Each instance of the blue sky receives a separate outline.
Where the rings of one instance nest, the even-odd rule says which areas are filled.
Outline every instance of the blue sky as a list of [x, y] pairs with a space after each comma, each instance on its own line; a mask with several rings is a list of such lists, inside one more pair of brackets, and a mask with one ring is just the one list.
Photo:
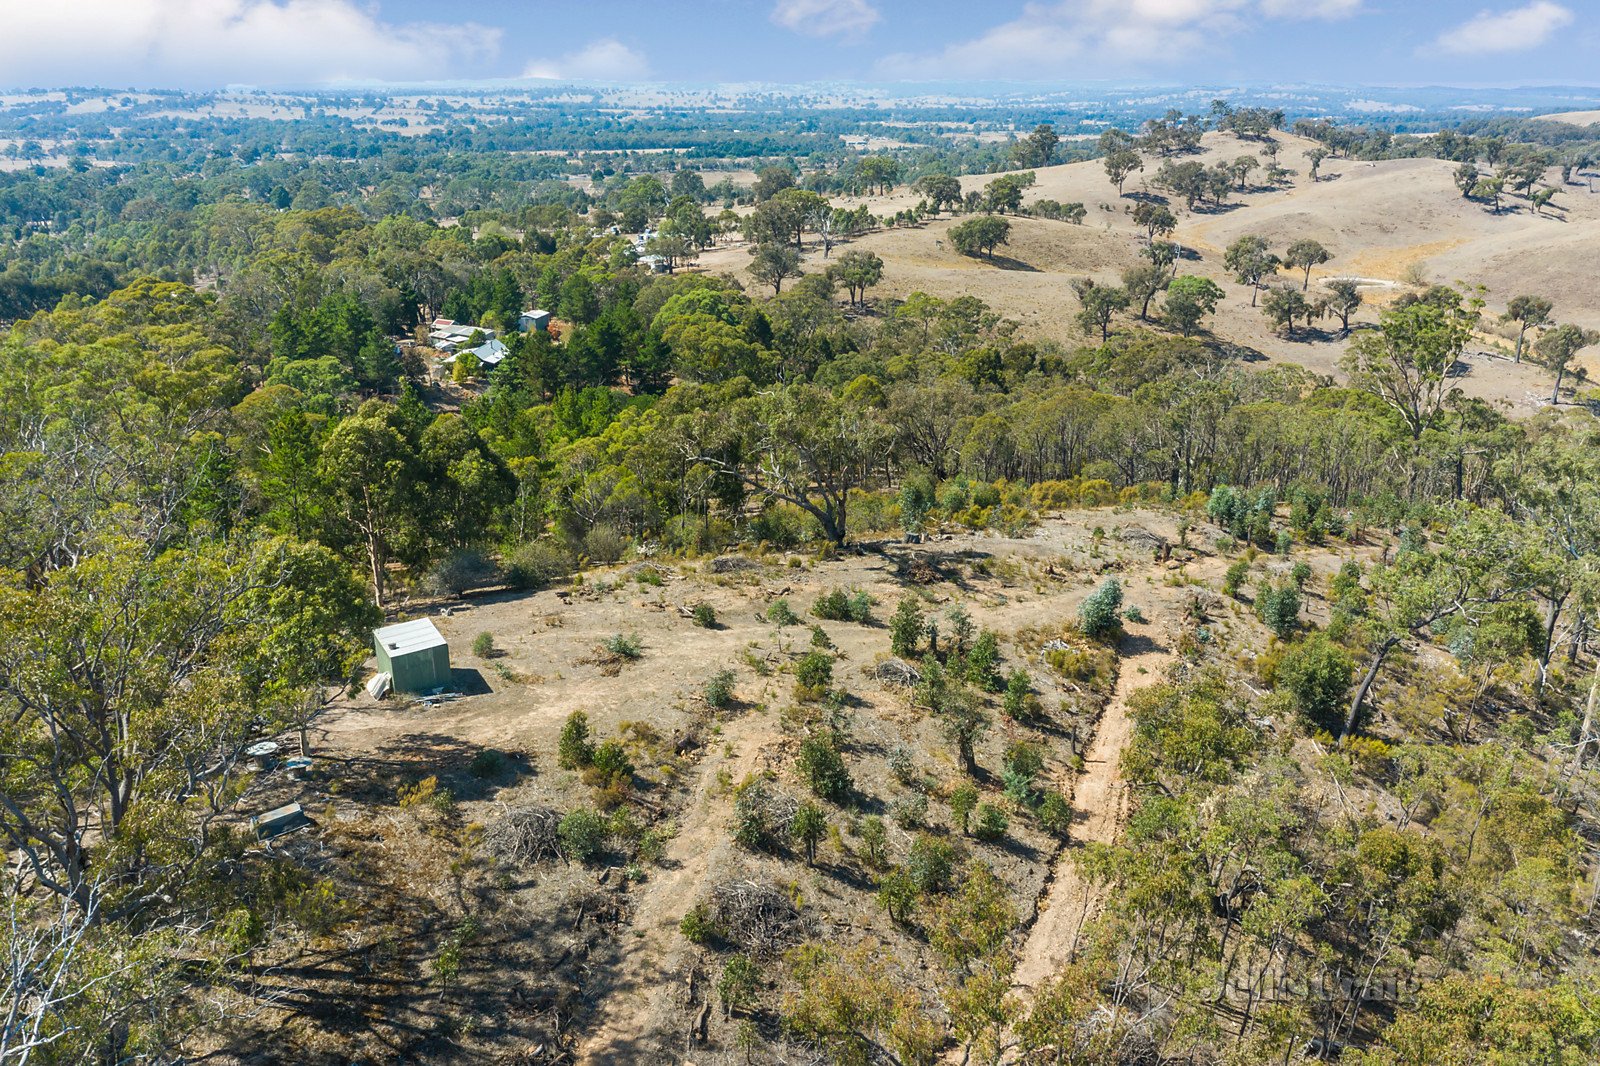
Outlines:
[[1006, 79], [1066, 82], [1093, 80], [1498, 85], [1600, 83], [1600, 0], [1042, 0], [584, 0], [65, 0], [0, 0], [0, 83], [16, 86], [108, 85], [199, 87], [241, 84], [304, 86], [374, 81], [485, 79], [792, 83], [840, 79], [870, 82]]

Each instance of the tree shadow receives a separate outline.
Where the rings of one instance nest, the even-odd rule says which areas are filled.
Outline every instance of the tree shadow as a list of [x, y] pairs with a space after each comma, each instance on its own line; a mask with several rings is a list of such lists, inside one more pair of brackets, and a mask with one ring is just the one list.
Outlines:
[[995, 254], [988, 257], [986, 261], [1002, 270], [1022, 272], [1039, 272], [1038, 268], [1021, 260], [1007, 256]]

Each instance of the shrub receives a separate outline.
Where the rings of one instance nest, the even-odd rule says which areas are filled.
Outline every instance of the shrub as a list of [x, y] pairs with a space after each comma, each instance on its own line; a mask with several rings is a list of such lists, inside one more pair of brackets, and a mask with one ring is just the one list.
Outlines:
[[602, 524], [591, 528], [583, 537], [583, 553], [593, 561], [602, 564], [616, 563], [626, 553], [630, 539], [620, 530], [610, 525]]
[[1297, 709], [1312, 726], [1336, 733], [1342, 730], [1346, 696], [1354, 677], [1355, 664], [1350, 655], [1323, 634], [1317, 634], [1290, 647], [1277, 665], [1275, 679], [1276, 687], [1293, 697]]
[[926, 795], [921, 792], [912, 792], [891, 802], [889, 809], [890, 817], [901, 827], [908, 830], [918, 829], [926, 824], [929, 803]]
[[891, 751], [887, 759], [888, 767], [899, 782], [910, 785], [916, 776], [914, 764], [911, 750], [903, 744], [897, 744]]
[[1026, 721], [1036, 718], [1042, 709], [1042, 705], [1037, 697], [1033, 694], [1031, 677], [1024, 669], [1017, 668], [1007, 678], [1003, 703], [1004, 714], [1015, 720]]
[[505, 768], [507, 760], [501, 752], [493, 749], [484, 749], [475, 755], [469, 767], [470, 773], [475, 777], [482, 779], [489, 779], [499, 776]]
[[1003, 838], [1007, 830], [1009, 822], [1005, 811], [993, 804], [985, 802], [979, 805], [976, 811], [972, 834], [979, 839], [992, 842]]
[[569, 813], [560, 822], [558, 834], [563, 854], [569, 861], [588, 863], [598, 856], [604, 848], [608, 831], [607, 821], [597, 812], [579, 809]]
[[824, 620], [864, 623], [870, 621], [872, 601], [870, 596], [864, 591], [836, 588], [819, 597], [813, 607], [813, 615]]
[[480, 551], [469, 549], [453, 553], [430, 570], [425, 581], [426, 590], [436, 595], [458, 595], [472, 589], [494, 584], [499, 580], [499, 570], [493, 560]]
[[482, 632], [475, 637], [472, 646], [472, 653], [479, 658], [486, 659], [493, 657], [497, 654], [495, 639], [492, 633]]
[[813, 625], [811, 629], [810, 646], [821, 651], [832, 651], [836, 646], [821, 625]]
[[590, 738], [590, 730], [586, 712], [579, 710], [571, 713], [564, 724], [558, 740], [558, 765], [565, 769], [584, 769], [593, 762], [594, 751]]
[[680, 933], [693, 944], [704, 945], [718, 938], [720, 933], [707, 905], [700, 902], [686, 912], [679, 924]]
[[1288, 639], [1297, 628], [1300, 605], [1300, 592], [1292, 583], [1274, 587], [1263, 581], [1257, 588], [1255, 610], [1259, 619], [1280, 639]]
[[977, 804], [979, 797], [978, 791], [972, 784], [964, 782], [952, 791], [949, 802], [951, 813], [961, 833], [966, 834], [968, 831], [970, 818]]
[[1003, 684], [997, 670], [999, 655], [997, 637], [993, 631], [985, 629], [981, 631], [967, 656], [966, 679], [986, 691], [998, 691]]
[[881, 868], [887, 855], [887, 829], [881, 817], [874, 815], [869, 815], [860, 822], [858, 836], [865, 855], [865, 861], [871, 868]]
[[623, 745], [615, 739], [609, 739], [594, 749], [587, 779], [597, 787], [606, 787], [626, 783], [631, 780], [634, 771], [634, 767]]
[[852, 781], [841, 755], [836, 746], [820, 736], [811, 736], [802, 741], [796, 762], [797, 768], [813, 792], [821, 798], [840, 803], [848, 799], [852, 788]]
[[707, 603], [702, 602], [694, 605], [692, 609], [692, 616], [694, 624], [699, 627], [709, 629], [716, 629], [718, 625], [717, 617], [714, 607]]
[[653, 587], [663, 587], [664, 579], [660, 571], [650, 566], [644, 566], [635, 571], [634, 578], [638, 584]]
[[726, 1016], [749, 1009], [754, 1005], [759, 985], [760, 972], [755, 962], [748, 955], [738, 954], [728, 960], [718, 981], [717, 990]]
[[732, 834], [734, 840], [742, 846], [757, 851], [778, 851], [789, 838], [792, 819], [796, 806], [790, 798], [780, 791], [766, 777], [750, 777], [735, 790], [733, 806], [734, 818]]
[[725, 709], [732, 704], [735, 679], [733, 670], [724, 669], [716, 673], [704, 684], [703, 695], [707, 704], [716, 709]]
[[1123, 594], [1121, 583], [1115, 578], [1108, 578], [1100, 587], [1079, 605], [1079, 622], [1081, 631], [1091, 639], [1102, 640], [1114, 637], [1120, 630], [1120, 616]]
[[798, 624], [800, 619], [791, 608], [786, 599], [780, 598], [773, 601], [766, 611], [766, 621], [781, 628]]
[[1245, 560], [1239, 560], [1232, 564], [1225, 573], [1222, 590], [1225, 595], [1235, 598], [1248, 575], [1250, 564]]
[[924, 628], [924, 621], [920, 604], [914, 595], [901, 596], [890, 622], [891, 651], [896, 657], [907, 658], [914, 656]]
[[1039, 823], [1046, 831], [1064, 838], [1069, 835], [1072, 821], [1072, 812], [1070, 804], [1059, 792], [1051, 791], [1046, 793], [1039, 805], [1036, 813]]
[[1303, 588], [1309, 581], [1312, 575], [1312, 569], [1306, 562], [1302, 561], [1294, 564], [1290, 572], [1290, 579], [1297, 588]]
[[955, 849], [951, 843], [926, 833], [919, 833], [909, 851], [905, 865], [905, 871], [918, 891], [925, 896], [944, 892], [950, 887], [955, 858]]
[[802, 699], [817, 699], [832, 683], [834, 657], [822, 651], [810, 651], [797, 662], [795, 670], [797, 688]]
[[795, 814], [792, 827], [794, 836], [806, 847], [808, 865], [815, 862], [816, 847], [828, 830], [826, 813], [814, 803], [806, 802], [799, 807]]
[[625, 635], [619, 633], [605, 639], [603, 646], [606, 651], [619, 657], [632, 660], [640, 658], [642, 654], [642, 642], [637, 635]]
[[550, 540], [528, 541], [513, 549], [506, 557], [506, 574], [508, 582], [516, 588], [524, 590], [540, 588], [570, 573], [572, 569], [572, 557], [557, 544]]

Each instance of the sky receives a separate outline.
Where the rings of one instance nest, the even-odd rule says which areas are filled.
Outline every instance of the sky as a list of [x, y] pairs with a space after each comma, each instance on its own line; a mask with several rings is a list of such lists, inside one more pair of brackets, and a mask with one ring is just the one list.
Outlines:
[[842, 80], [869, 83], [1005, 80], [1071, 82], [1321, 83], [1343, 85], [1594, 85], [1600, 80], [1600, 0], [1037, 0], [412, 0], [0, 0], [0, 85], [202, 88], [242, 85], [303, 88], [364, 83], [519, 79], [535, 85], [562, 81], [792, 84]]

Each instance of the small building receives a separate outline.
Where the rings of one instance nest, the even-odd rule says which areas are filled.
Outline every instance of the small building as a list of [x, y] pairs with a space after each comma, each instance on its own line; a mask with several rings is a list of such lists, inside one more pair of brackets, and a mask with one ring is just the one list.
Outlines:
[[518, 320], [518, 330], [525, 333], [532, 331], [547, 332], [551, 317], [550, 312], [538, 309], [533, 309], [522, 312]]
[[395, 691], [415, 694], [433, 692], [450, 686], [452, 678], [447, 643], [430, 619], [425, 618], [380, 628], [374, 631], [374, 644], [379, 672], [389, 674]]

